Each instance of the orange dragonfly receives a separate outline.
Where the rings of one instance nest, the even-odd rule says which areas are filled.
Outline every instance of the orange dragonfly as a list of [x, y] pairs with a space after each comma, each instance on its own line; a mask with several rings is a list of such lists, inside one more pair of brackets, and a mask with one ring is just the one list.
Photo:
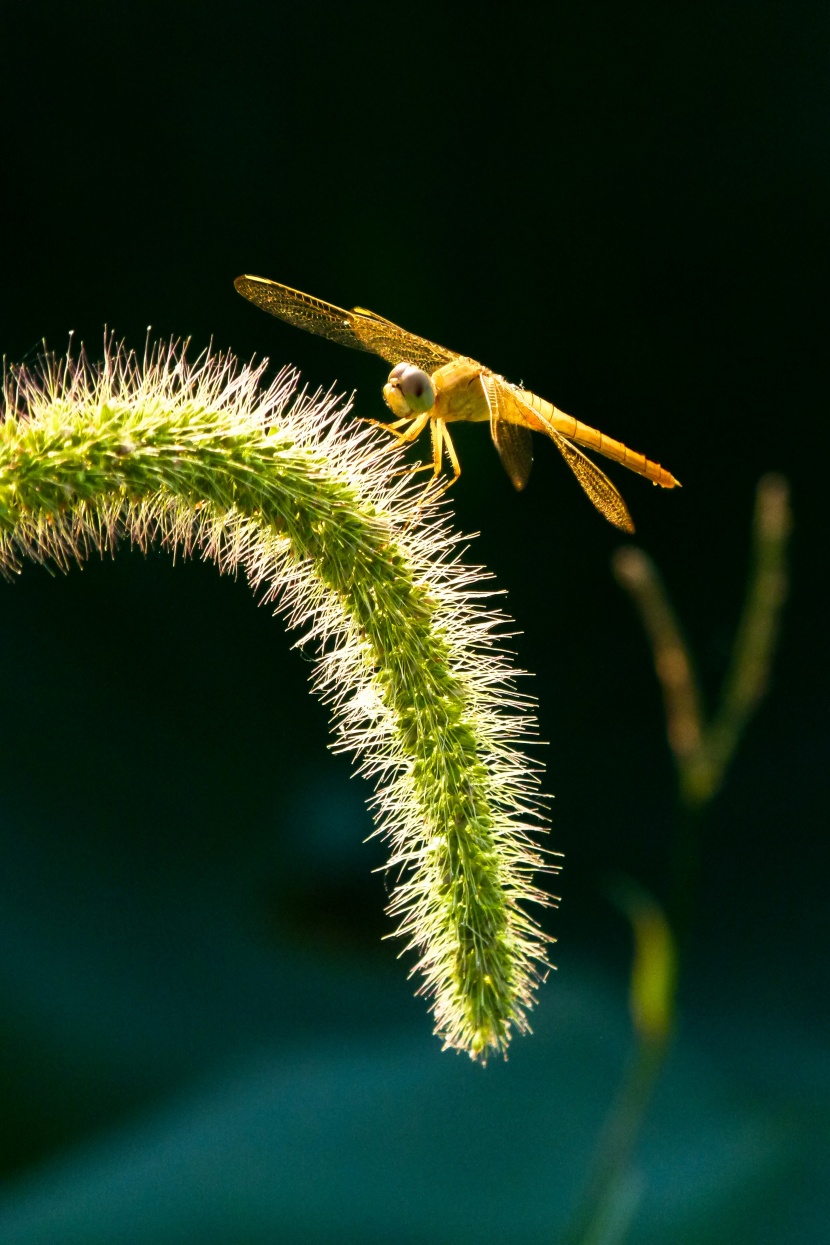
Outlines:
[[382, 393], [397, 421], [381, 425], [404, 442], [412, 442], [430, 425], [432, 441], [434, 475], [440, 474], [445, 450], [453, 468], [453, 484], [462, 471], [447, 425], [456, 421], [489, 422], [492, 439], [508, 475], [517, 491], [526, 485], [532, 465], [531, 431], [541, 432], [552, 440], [596, 508], [613, 524], [625, 532], [634, 532], [634, 523], [616, 486], [576, 445], [592, 449], [667, 489], [680, 484], [665, 468], [567, 414], [541, 398], [508, 381], [477, 362], [410, 333], [365, 308], [343, 309], [265, 278], [243, 274], [235, 280], [235, 289], [253, 304], [288, 323], [347, 346], [376, 354], [394, 366]]

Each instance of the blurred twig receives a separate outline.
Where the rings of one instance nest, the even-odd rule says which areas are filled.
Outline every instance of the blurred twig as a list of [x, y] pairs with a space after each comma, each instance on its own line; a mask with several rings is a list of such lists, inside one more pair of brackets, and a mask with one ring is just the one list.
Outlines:
[[690, 808], [707, 804], [719, 790], [741, 736], [766, 691], [782, 606], [787, 594], [786, 546], [791, 527], [788, 484], [780, 475], [764, 475], [758, 485], [753, 526], [753, 555], [748, 591], [719, 705], [713, 719], [706, 723], [691, 656], [657, 570], [650, 558], [637, 547], [626, 547], [617, 552], [612, 564], [618, 582], [628, 591], [638, 610], [652, 646], [655, 669], [663, 691], [668, 738], [679, 774], [681, 801]]
[[630, 920], [634, 934], [634, 953], [629, 996], [629, 1004], [636, 1041], [613, 1106], [605, 1122], [595, 1150], [590, 1178], [577, 1213], [565, 1237], [566, 1245], [615, 1245], [623, 1240], [641, 1197], [642, 1181], [630, 1162], [643, 1119], [660, 1075], [674, 1029], [677, 950], [672, 930], [660, 906], [638, 885], [626, 877], [615, 881], [610, 897]]
[[610, 1245], [623, 1240], [636, 1207], [639, 1183], [630, 1163], [645, 1114], [665, 1060], [675, 1026], [675, 998], [680, 956], [694, 902], [703, 815], [718, 792], [746, 728], [767, 689], [782, 609], [787, 594], [786, 547], [792, 524], [787, 480], [769, 474], [759, 481], [753, 523], [753, 546], [749, 585], [728, 671], [715, 714], [707, 720], [691, 654], [656, 567], [643, 551], [630, 545], [618, 551], [613, 560], [614, 574], [633, 599], [651, 644], [655, 670], [662, 689], [668, 740], [678, 775], [678, 812], [673, 847], [673, 884], [668, 913], [632, 881], [615, 884], [614, 897], [633, 925], [635, 948], [629, 995], [636, 1044], [600, 1139], [586, 1192], [564, 1239], [571, 1245]]

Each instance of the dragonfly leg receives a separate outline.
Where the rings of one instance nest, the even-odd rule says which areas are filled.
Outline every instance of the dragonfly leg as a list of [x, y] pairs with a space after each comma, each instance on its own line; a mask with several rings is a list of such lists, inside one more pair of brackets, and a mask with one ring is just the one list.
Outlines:
[[[439, 495], [447, 490], [460, 476], [460, 464], [444, 420], [440, 418], [433, 418], [431, 425], [431, 435], [433, 450], [433, 474], [436, 479], [441, 473], [444, 449], [445, 447], [453, 467], [453, 473], [452, 478], [442, 481], [436, 488]], [[432, 490], [433, 486], [432, 481], [428, 487], [428, 491]]]
[[433, 470], [436, 477], [440, 475], [442, 466], [443, 450], [443, 430], [444, 426], [443, 422], [439, 417], [431, 421], [431, 436], [433, 451]]
[[452, 465], [453, 471], [453, 478], [447, 485], [455, 483], [461, 474], [461, 468], [457, 453], [448, 430], [445, 423], [442, 422], [442, 435], [448, 456]]
[[[412, 443], [421, 434], [429, 420], [429, 414], [424, 414], [413, 419], [405, 418], [390, 423], [372, 419], [366, 419], [362, 421], [379, 428], [391, 434], [404, 444]], [[405, 425], [410, 425], [403, 431], [398, 431]]]
[[396, 432], [398, 429], [411, 422], [409, 417], [390, 422], [382, 421], [370, 418], [363, 418], [358, 422], [363, 422], [390, 432]]

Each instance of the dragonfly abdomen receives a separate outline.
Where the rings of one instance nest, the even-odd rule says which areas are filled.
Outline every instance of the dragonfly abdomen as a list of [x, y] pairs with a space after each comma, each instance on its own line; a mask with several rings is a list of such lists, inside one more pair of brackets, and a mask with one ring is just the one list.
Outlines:
[[523, 391], [521, 396], [548, 424], [565, 437], [612, 460], [641, 475], [662, 487], [669, 488], [679, 486], [679, 482], [662, 466], [594, 428], [563, 412], [545, 400]]

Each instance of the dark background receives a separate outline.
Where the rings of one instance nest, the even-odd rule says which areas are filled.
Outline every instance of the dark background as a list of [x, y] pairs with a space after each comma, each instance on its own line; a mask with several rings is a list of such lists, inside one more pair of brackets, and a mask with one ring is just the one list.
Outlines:
[[[685, 485], [672, 495], [612, 467], [638, 524], [638, 540], [661, 566], [713, 704], [725, 669], [744, 592], [755, 482], [769, 469], [789, 476], [793, 496], [792, 591], [770, 691], [709, 819], [698, 915], [684, 977], [679, 1042], [643, 1137], [631, 1241], [819, 1241], [826, 1230], [827, 1076], [827, 422], [828, 14], [823, 4], [564, 4], [482, 10], [425, 6], [113, 5], [6, 4], [3, 10], [2, 351], [15, 362], [74, 337], [99, 356], [105, 323], [137, 348], [147, 331], [299, 365], [308, 382], [357, 390], [357, 413], [380, 417], [385, 364], [299, 333], [254, 310], [233, 292], [235, 275], [258, 272], [345, 306], [361, 304], [494, 368], [667, 466]], [[481, 533], [471, 552], [507, 591], [521, 665], [533, 672], [554, 808], [552, 844], [566, 853], [561, 909], [548, 917], [560, 972], [542, 989], [532, 1037], [515, 1040], [509, 1063], [481, 1069], [440, 1049], [387, 933], [382, 846], [369, 842], [368, 790], [327, 747], [327, 712], [306, 692], [310, 658], [245, 588], [209, 566], [123, 552], [62, 578], [32, 566], [3, 590], [0, 629], [5, 720], [0, 779], [0, 1158], [2, 1242], [555, 1241], [576, 1195], [626, 1054], [629, 933], [606, 899], [607, 879], [622, 870], [664, 895], [675, 786], [647, 643], [608, 566], [621, 538], [586, 503], [551, 445], [539, 443], [528, 491], [514, 494], [481, 427], [456, 435], [464, 472], [450, 499], [460, 528]]]

